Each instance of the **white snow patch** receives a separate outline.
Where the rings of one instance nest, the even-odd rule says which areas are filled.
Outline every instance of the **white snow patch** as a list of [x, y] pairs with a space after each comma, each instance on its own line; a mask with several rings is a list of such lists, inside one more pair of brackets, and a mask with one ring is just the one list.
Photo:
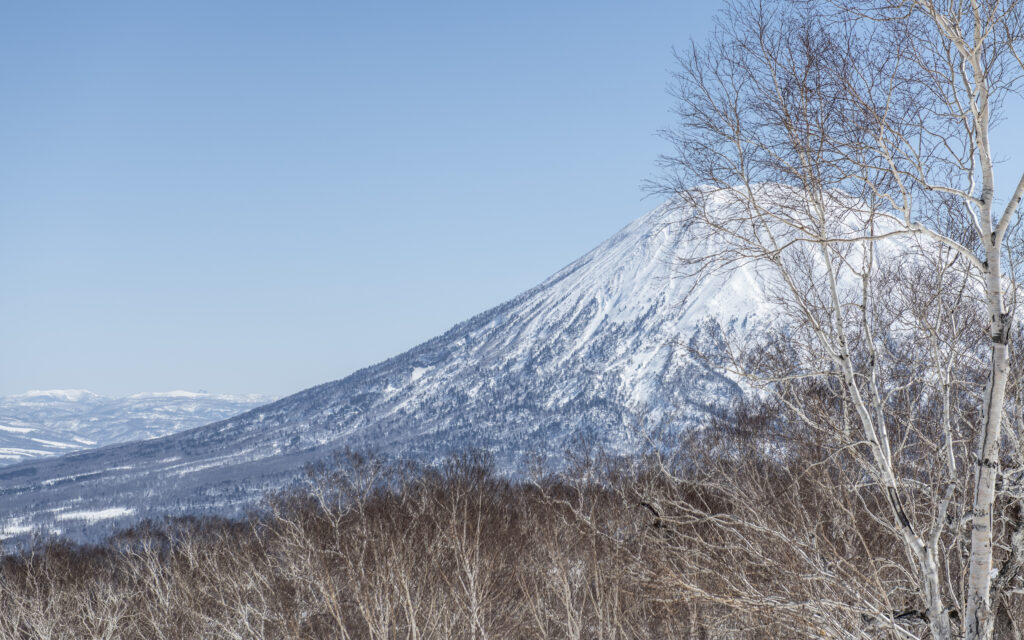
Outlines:
[[118, 507], [111, 507], [106, 509], [94, 510], [83, 510], [57, 514], [55, 518], [62, 521], [67, 520], [84, 520], [90, 523], [93, 523], [101, 520], [133, 515], [136, 511], [132, 508]]
[[33, 449], [14, 447], [4, 447], [0, 449], [0, 457], [7, 459], [19, 459], [23, 457], [42, 456], [52, 455], [53, 452], [44, 450]]
[[0, 539], [6, 539], [18, 535], [32, 532], [37, 527], [30, 525], [21, 525], [22, 519], [18, 518], [14, 518], [1, 528], [0, 529]]
[[78, 448], [73, 444], [64, 442], [60, 442], [48, 440], [37, 438], [30, 438], [30, 440], [37, 443], [59, 448]]
[[429, 371], [432, 367], [414, 367], [411, 374], [410, 378], [412, 382], [419, 380], [425, 373]]
[[14, 427], [6, 425], [0, 425], [0, 431], [10, 432], [15, 433], [20, 433], [22, 434], [31, 432], [36, 430], [36, 429], [24, 427]]
[[49, 486], [67, 480], [78, 480], [98, 475], [104, 472], [101, 471], [93, 471], [84, 473], [43, 480], [40, 484], [43, 486]]
[[175, 390], [166, 392], [148, 392], [133, 394], [126, 397], [132, 399], [159, 398], [202, 398], [209, 397], [210, 394], [205, 393], [193, 392], [182, 390]]

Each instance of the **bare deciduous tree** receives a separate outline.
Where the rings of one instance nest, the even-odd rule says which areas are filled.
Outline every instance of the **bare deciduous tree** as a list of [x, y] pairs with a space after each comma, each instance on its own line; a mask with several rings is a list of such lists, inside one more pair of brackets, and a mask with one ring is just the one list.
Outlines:
[[[847, 451], [882, 498], [884, 520], [911, 560], [932, 638], [991, 638], [1000, 603], [1018, 590], [1024, 551], [1023, 518], [997, 514], [1006, 504], [1020, 512], [1020, 469], [1002, 470], [1004, 463], [1020, 464], [1019, 392], [1012, 386], [1011, 315], [1017, 284], [1018, 218], [1024, 187], [1024, 175], [998, 191], [993, 131], [1005, 100], [1017, 98], [1024, 71], [1024, 4], [1015, 0], [834, 0], [817, 3], [781, 0], [730, 4], [709, 43], [678, 57], [678, 127], [669, 133], [677, 152], [664, 162], [670, 173], [664, 184], [688, 213], [685, 229], [699, 247], [714, 246], [717, 254], [686, 257], [699, 274], [747, 263], [762, 271], [789, 325], [776, 358], [768, 348], [742, 362], [742, 372], [769, 383], [796, 419], [832, 436], [830, 451]], [[835, 390], [836, 402], [823, 412], [810, 412], [792, 392], [794, 382], [817, 378]]]

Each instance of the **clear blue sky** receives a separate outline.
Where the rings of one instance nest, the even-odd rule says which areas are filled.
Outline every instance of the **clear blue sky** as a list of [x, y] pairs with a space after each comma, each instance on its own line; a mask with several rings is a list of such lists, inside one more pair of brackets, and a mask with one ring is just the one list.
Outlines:
[[[673, 122], [667, 88], [673, 48], [704, 38], [719, 2], [648, 1], [472, 2], [227, 1], [115, 2], [5, 2], [0, 9], [0, 395], [40, 388], [88, 388], [106, 394], [175, 389], [284, 394], [337, 378], [413, 346], [543, 280], [651, 207], [639, 184], [656, 174], [655, 158], [670, 149], [655, 133]], [[1010, 123], [1009, 135], [1024, 139], [1024, 127]]]
[[82, 387], [110, 395], [177, 388], [281, 395], [337, 378], [413, 346], [541, 281], [657, 203], [645, 198], [640, 183], [655, 174], [655, 156], [668, 150], [655, 131], [672, 123], [667, 93], [673, 48], [703, 36], [716, 3], [667, 1], [575, 2], [75, 2], [5, 2], [0, 18], [0, 395], [40, 388]]

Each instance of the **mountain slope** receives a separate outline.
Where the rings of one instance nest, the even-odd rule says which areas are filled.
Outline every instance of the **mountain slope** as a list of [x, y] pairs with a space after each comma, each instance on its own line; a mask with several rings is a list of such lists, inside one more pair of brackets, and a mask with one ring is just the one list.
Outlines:
[[0, 470], [0, 521], [11, 536], [38, 524], [81, 538], [128, 519], [189, 511], [235, 512], [270, 489], [300, 478], [303, 465], [324, 459], [339, 448], [374, 449], [391, 456], [434, 461], [468, 447], [489, 449], [503, 469], [517, 469], [528, 454], [539, 452], [555, 458], [578, 437], [624, 453], [636, 448], [650, 429], [684, 429], [723, 411], [740, 392], [736, 384], [689, 355], [689, 347], [699, 342], [705, 347], [721, 340], [722, 332], [750, 330], [750, 323], [770, 313], [757, 274], [746, 268], [710, 279], [692, 291], [693, 282], [677, 273], [672, 260], [683, 251], [671, 211], [661, 208], [647, 214], [540, 285], [403, 354], [339, 380], [315, 387], [227, 420], [164, 438], [115, 446]]
[[255, 395], [234, 396], [178, 391], [158, 393], [142, 393], [120, 398], [105, 397], [83, 390], [51, 390], [30, 392], [0, 398], [0, 465], [9, 464], [26, 459], [49, 456], [126, 441], [156, 438], [224, 419], [270, 401], [270, 397]]

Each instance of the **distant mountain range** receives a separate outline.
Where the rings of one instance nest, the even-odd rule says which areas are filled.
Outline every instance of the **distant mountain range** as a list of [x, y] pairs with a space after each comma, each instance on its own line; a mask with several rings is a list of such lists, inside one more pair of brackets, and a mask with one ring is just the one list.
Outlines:
[[340, 448], [372, 449], [386, 456], [433, 462], [467, 448], [489, 450], [501, 469], [513, 474], [538, 455], [557, 465], [565, 449], [586, 441], [623, 454], [639, 449], [652, 431], [688, 429], [724, 412], [742, 392], [736, 383], [691, 354], [691, 346], [711, 353], [728, 333], [753, 331], [771, 313], [759, 275], [748, 266], [698, 283], [680, 274], [675, 258], [687, 251], [677, 230], [678, 214], [661, 207], [634, 222], [538, 286], [405, 353], [350, 375], [203, 427], [162, 437], [17, 464], [0, 470], [0, 535], [15, 536], [38, 527], [84, 540], [139, 518], [191, 512], [239, 513], [268, 491], [296, 481], [307, 464], [324, 460]]
[[125, 397], [106, 397], [84, 390], [47, 390], [0, 397], [0, 466], [28, 459], [55, 455], [122, 442], [156, 438], [224, 419], [271, 401], [271, 397], [259, 395], [219, 395], [202, 392], [178, 391], [136, 394]]

